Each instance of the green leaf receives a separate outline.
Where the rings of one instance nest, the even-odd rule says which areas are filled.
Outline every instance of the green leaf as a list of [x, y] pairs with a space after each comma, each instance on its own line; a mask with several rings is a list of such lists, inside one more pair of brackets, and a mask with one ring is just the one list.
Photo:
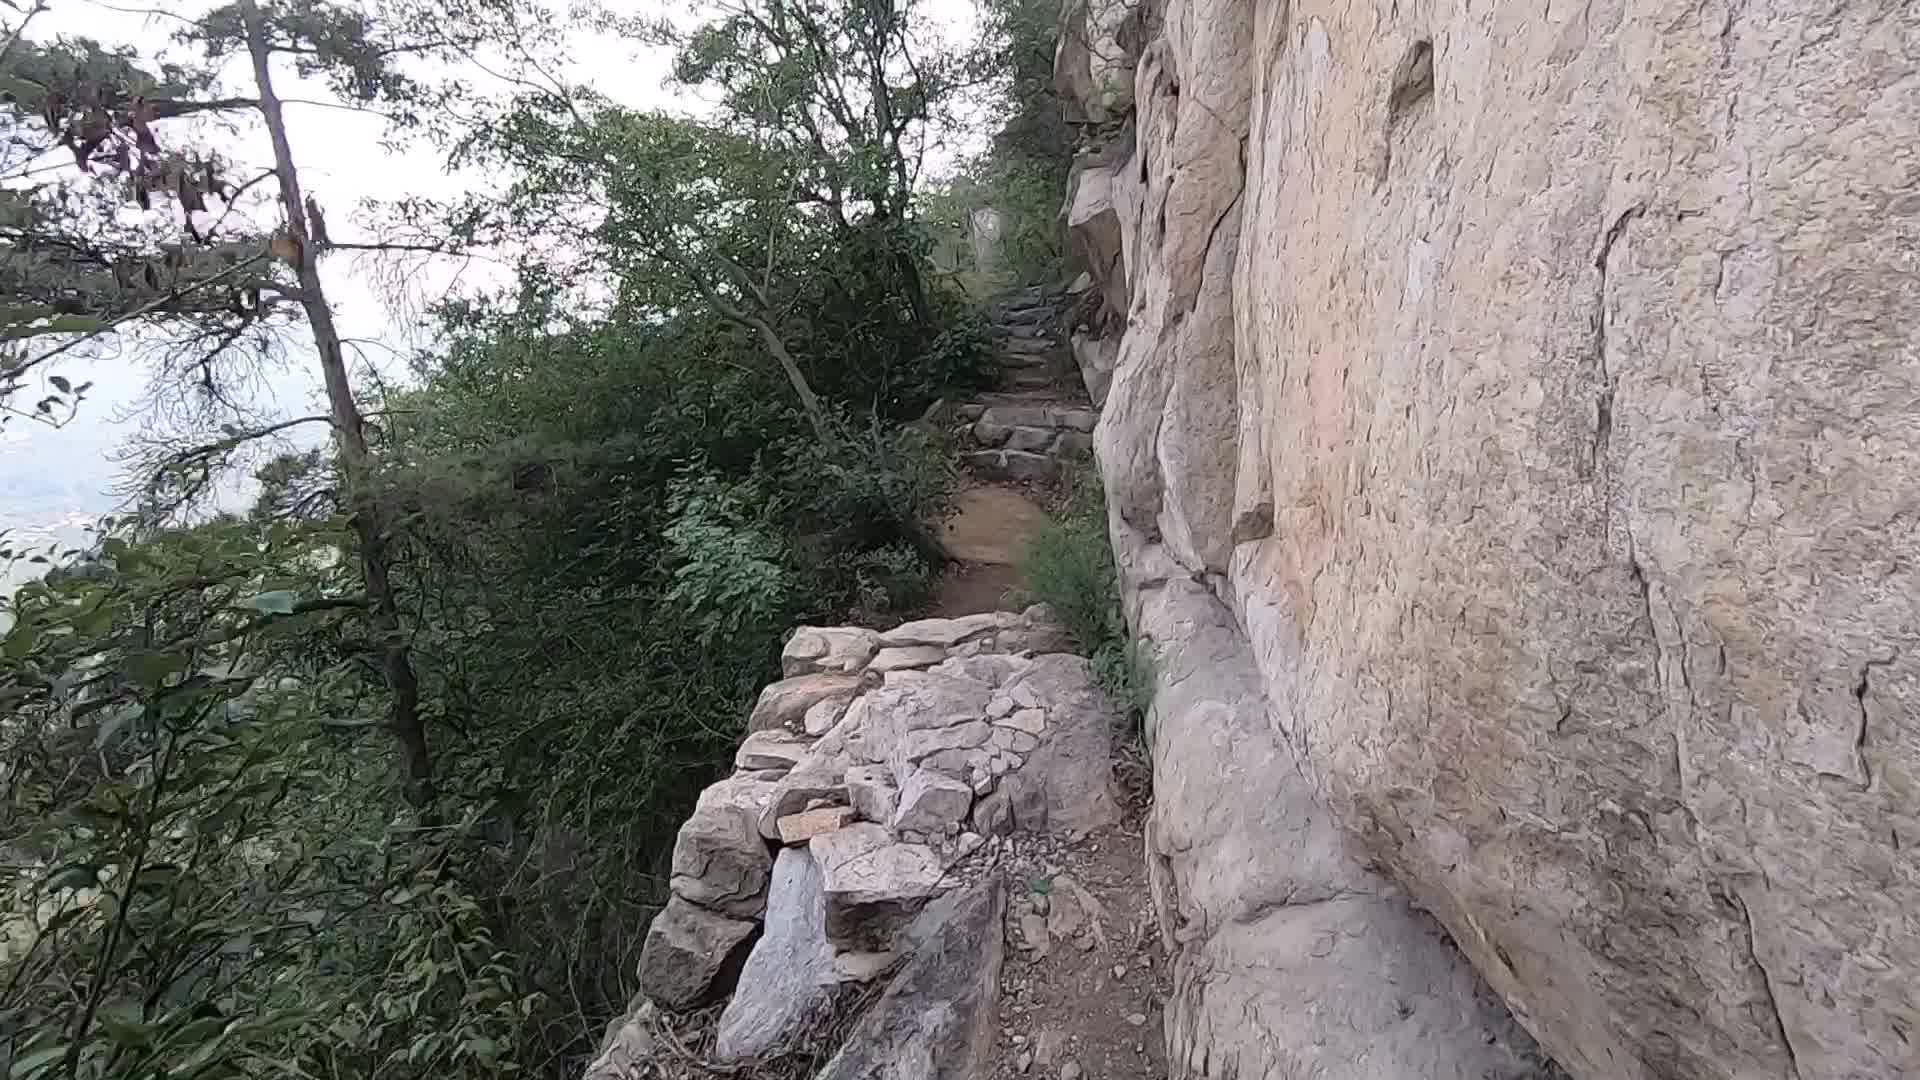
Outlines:
[[9, 1072], [8, 1076], [15, 1079], [31, 1077], [40, 1074], [42, 1070], [60, 1060], [65, 1055], [67, 1048], [65, 1044], [41, 1049], [25, 1055], [16, 1060]]
[[46, 934], [53, 934], [73, 922], [89, 913], [91, 909], [86, 906], [74, 906], [61, 911], [48, 920], [42, 932]]
[[98, 884], [98, 868], [90, 864], [76, 863], [60, 867], [51, 872], [45, 880], [44, 887], [49, 892], [67, 889], [77, 889], [91, 887]]
[[10, 660], [21, 660], [30, 654], [37, 642], [38, 632], [32, 623], [23, 620], [16, 623], [7, 634], [4, 645], [0, 645], [0, 653]]
[[170, 676], [184, 670], [187, 666], [187, 657], [182, 653], [151, 651], [129, 653], [123, 662], [123, 668], [130, 679], [144, 686], [157, 686]]
[[273, 590], [256, 595], [243, 603], [247, 606], [265, 613], [290, 615], [294, 613], [296, 596], [291, 590]]

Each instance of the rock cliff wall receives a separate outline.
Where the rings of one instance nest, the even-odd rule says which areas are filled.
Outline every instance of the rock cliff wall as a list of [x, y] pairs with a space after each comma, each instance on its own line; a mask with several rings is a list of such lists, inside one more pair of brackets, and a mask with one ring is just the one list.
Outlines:
[[[1166, 933], [1181, 945], [1183, 970], [1169, 1044], [1194, 1076], [1477, 1076], [1460, 1045], [1500, 1024], [1376, 868], [1436, 915], [1490, 986], [1570, 1073], [1595, 1079], [1920, 1076], [1920, 201], [1920, 7], [1895, 0], [1629, 0], [1359, 3], [1160, 0], [1133, 12], [1133, 79], [1131, 124], [1084, 156], [1066, 212], [1109, 309], [1075, 354], [1113, 371], [1096, 439], [1132, 621], [1161, 657], [1154, 732], [1159, 802], [1150, 847]], [[1113, 86], [1110, 49], [1061, 49], [1062, 86]], [[1338, 949], [1378, 980], [1299, 980]]]

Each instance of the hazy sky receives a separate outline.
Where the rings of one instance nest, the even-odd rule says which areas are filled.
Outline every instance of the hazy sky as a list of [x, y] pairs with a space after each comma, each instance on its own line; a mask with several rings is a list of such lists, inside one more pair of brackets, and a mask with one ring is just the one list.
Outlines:
[[[10, 542], [77, 544], [89, 522], [117, 508], [121, 472], [114, 453], [141, 425], [134, 412], [146, 375], [110, 348], [92, 357], [80, 355], [51, 370], [74, 382], [95, 383], [79, 417], [58, 431], [16, 417], [0, 430], [0, 529], [8, 530]], [[386, 127], [379, 117], [288, 101], [289, 135], [304, 186], [327, 210], [329, 230], [335, 239], [367, 238], [352, 209], [366, 199], [381, 201], [407, 195], [454, 196], [486, 178], [448, 176], [431, 147], [391, 152], [380, 144]], [[323, 265], [323, 275], [343, 336], [365, 342], [352, 358], [398, 376], [397, 354], [414, 340], [407, 304], [395, 309], [375, 282], [379, 268], [369, 256], [331, 255]], [[582, 31], [570, 43], [569, 81], [590, 85], [624, 104], [641, 108], [698, 108], [665, 88], [667, 57], [609, 36]], [[210, 6], [193, 0], [51, 0], [51, 10], [34, 22], [30, 37], [44, 39], [63, 34], [145, 46], [168, 36], [180, 23], [151, 9], [181, 13]], [[270, 373], [260, 387], [262, 402], [284, 417], [325, 411], [310, 347], [295, 349], [285, 370]], [[973, 0], [932, 0], [929, 12], [957, 38], [972, 34]], [[297, 77], [288, 65], [276, 74], [276, 86], [284, 98], [325, 101], [329, 92]], [[609, 5], [622, 13], [654, 16], [688, 11], [684, 2], [617, 1]], [[433, 269], [433, 287], [443, 286], [455, 276], [498, 273], [486, 264], [443, 264]], [[246, 162], [262, 161], [265, 139], [241, 136]], [[252, 94], [242, 60], [229, 74], [236, 93]], [[156, 200], [154, 214], [179, 213]], [[325, 427], [314, 425], [308, 438], [324, 437]]]

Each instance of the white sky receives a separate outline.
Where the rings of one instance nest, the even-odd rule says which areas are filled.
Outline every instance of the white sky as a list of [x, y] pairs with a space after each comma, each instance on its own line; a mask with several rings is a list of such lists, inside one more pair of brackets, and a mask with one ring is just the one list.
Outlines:
[[[127, 418], [147, 380], [124, 356], [77, 356], [47, 373], [95, 383], [77, 419], [57, 431], [16, 417], [0, 429], [0, 530], [8, 531], [7, 542], [80, 544], [91, 521], [118, 508], [114, 490], [121, 476], [114, 453], [141, 424]], [[392, 153], [381, 145], [386, 126], [377, 116], [288, 102], [289, 135], [304, 186], [324, 207], [334, 240], [368, 239], [353, 209], [366, 200], [385, 201], [408, 195], [454, 197], [485, 178], [448, 176], [431, 146]], [[567, 78], [635, 108], [685, 108], [698, 106], [664, 87], [668, 57], [607, 35], [582, 31], [572, 37]], [[178, 20], [134, 10], [151, 7], [180, 12], [211, 6], [193, 0], [52, 0], [50, 10], [34, 22], [30, 37], [87, 36], [112, 44], [147, 45], [171, 34]], [[415, 340], [406, 305], [395, 310], [375, 282], [377, 267], [367, 257], [338, 253], [323, 264], [323, 276], [343, 336], [404, 350]], [[301, 348], [261, 388], [264, 403], [283, 417], [325, 412], [310, 348]], [[974, 33], [974, 0], [930, 0], [926, 9], [957, 41]], [[276, 87], [285, 99], [329, 100], [324, 87], [298, 79], [289, 65], [276, 73]], [[608, 5], [620, 13], [655, 17], [687, 11], [684, 1], [616, 0]], [[360, 350], [357, 358], [396, 378], [402, 368], [394, 354], [374, 345]], [[243, 139], [245, 162], [262, 161], [265, 139]], [[434, 275], [433, 286], [443, 286], [461, 268], [446, 264]], [[489, 275], [489, 266], [477, 262], [459, 272]], [[249, 80], [234, 78], [234, 91], [251, 95]], [[179, 212], [156, 201], [154, 214]]]

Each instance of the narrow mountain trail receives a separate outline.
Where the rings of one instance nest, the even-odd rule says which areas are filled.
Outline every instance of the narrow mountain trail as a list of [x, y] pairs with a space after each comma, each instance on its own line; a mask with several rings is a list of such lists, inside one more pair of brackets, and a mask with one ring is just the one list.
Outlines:
[[954, 562], [939, 591], [933, 614], [948, 617], [1005, 609], [1018, 585], [1017, 562], [1028, 537], [1045, 523], [1050, 489], [1068, 463], [1091, 452], [1091, 433], [1098, 415], [1075, 369], [1064, 331], [1069, 295], [1036, 287], [1012, 293], [988, 306], [998, 373], [996, 387], [954, 408], [952, 433], [960, 449], [965, 480], [944, 528], [943, 543]]
[[992, 306], [1001, 386], [948, 411], [966, 479], [942, 534], [952, 565], [931, 616], [887, 628], [798, 626], [783, 647], [780, 680], [763, 688], [730, 775], [706, 788], [675, 842], [669, 902], [649, 927], [634, 1010], [611, 1026], [586, 1080], [748, 1077], [754, 1080], [984, 1080], [1152, 1080], [1168, 1075], [1162, 1023], [1171, 970], [1143, 860], [1147, 797], [1140, 749], [1066, 630], [1046, 606], [1023, 607], [1016, 568], [1028, 539], [1044, 526], [1064, 468], [1089, 450], [1096, 413], [1074, 370], [1064, 336], [1066, 296], [1034, 289]]
[[[1122, 820], [1087, 833], [1009, 836], [993, 853], [994, 869], [1005, 879], [1005, 950], [995, 1022], [996, 1044], [980, 1075], [1017, 1080], [1024, 1077], [1072, 1080], [1148, 1080], [1166, 1076], [1162, 1007], [1169, 990], [1169, 971], [1154, 917], [1143, 855], [1144, 793], [1123, 791]], [[1096, 415], [1064, 339], [1067, 296], [1028, 289], [990, 306], [1001, 378], [998, 388], [956, 409], [956, 431], [969, 478], [944, 529], [944, 543], [954, 563], [940, 590], [936, 614], [949, 617], [1011, 608], [1019, 586], [1017, 565], [1027, 540], [1044, 524], [1060, 471], [1091, 451], [1091, 432]]]

